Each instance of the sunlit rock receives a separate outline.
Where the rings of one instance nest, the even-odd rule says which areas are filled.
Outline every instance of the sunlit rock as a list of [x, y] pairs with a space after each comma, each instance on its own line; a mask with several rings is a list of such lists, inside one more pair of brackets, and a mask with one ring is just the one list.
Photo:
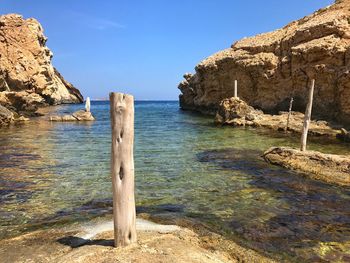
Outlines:
[[316, 79], [313, 113], [327, 120], [336, 120], [344, 125], [350, 125], [350, 75], [349, 71], [350, 61], [350, 28], [349, 19], [350, 1], [338, 1], [334, 5], [320, 10], [311, 15], [290, 23], [281, 29], [271, 32], [243, 39], [235, 43], [229, 48], [212, 55], [198, 64], [195, 69], [195, 74], [186, 74], [183, 81], [178, 85], [181, 91], [180, 100], [181, 108], [207, 113], [214, 115], [223, 99], [233, 97], [235, 80], [238, 80], [238, 96], [250, 105], [268, 112], [288, 111], [290, 97], [294, 97], [294, 110], [304, 112], [307, 103], [308, 79], [312, 77]]
[[50, 116], [49, 119], [51, 121], [58, 122], [62, 122], [79, 121], [94, 121], [95, 119], [91, 112], [88, 112], [84, 110], [79, 110], [70, 115], [62, 115]]
[[90, 111], [79, 110], [79, 111], [73, 113], [72, 116], [75, 118], [79, 121], [91, 121], [95, 120], [95, 119]]
[[46, 44], [47, 38], [43, 33], [43, 29], [39, 22], [33, 18], [25, 19], [21, 16], [16, 14], [0, 15], [0, 104], [14, 113], [18, 113], [22, 115], [32, 116], [39, 107], [64, 103], [78, 103], [83, 102], [83, 98], [78, 89], [64, 79], [58, 71], [53, 66], [51, 62], [52, 58], [52, 52], [47, 48]]
[[303, 174], [312, 178], [330, 183], [346, 186], [350, 186], [350, 157], [346, 156], [330, 154], [326, 154], [314, 151], [302, 151], [286, 147], [272, 147], [263, 154], [264, 159], [270, 163], [303, 172], [305, 173]]
[[[266, 114], [260, 110], [255, 109], [239, 98], [233, 98], [224, 99], [219, 105], [215, 118], [215, 124], [238, 126], [244, 126], [263, 127], [278, 131], [286, 131], [296, 133], [301, 133], [304, 120], [304, 114], [297, 112], [291, 112], [288, 128], [286, 126], [287, 124], [288, 112], [280, 112], [276, 115]], [[335, 138], [340, 136], [342, 133], [341, 129], [334, 127], [326, 121], [312, 120], [310, 123], [309, 135], [322, 136]]]

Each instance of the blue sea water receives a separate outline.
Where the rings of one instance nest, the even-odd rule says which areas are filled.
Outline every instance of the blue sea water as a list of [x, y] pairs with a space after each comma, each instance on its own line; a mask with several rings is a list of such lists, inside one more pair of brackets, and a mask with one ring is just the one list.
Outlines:
[[[341, 260], [350, 254], [350, 189], [326, 184], [308, 179], [294, 172], [265, 163], [261, 155], [268, 147], [279, 145], [298, 147], [299, 138], [294, 135], [280, 134], [267, 130], [258, 130], [247, 128], [215, 127], [212, 118], [180, 110], [176, 101], [136, 101], [135, 106], [135, 175], [137, 212], [171, 218], [180, 218], [201, 222], [213, 230], [246, 246], [275, 255], [303, 260], [326, 260], [331, 257]], [[96, 118], [94, 123], [50, 123], [43, 117], [29, 123], [0, 130], [0, 239], [35, 229], [83, 221], [111, 213], [110, 145], [111, 137], [108, 102], [92, 102], [92, 111]], [[309, 143], [310, 149], [331, 153], [350, 154], [349, 145], [312, 137]], [[83, 105], [64, 105], [50, 109], [50, 114], [72, 113]]]

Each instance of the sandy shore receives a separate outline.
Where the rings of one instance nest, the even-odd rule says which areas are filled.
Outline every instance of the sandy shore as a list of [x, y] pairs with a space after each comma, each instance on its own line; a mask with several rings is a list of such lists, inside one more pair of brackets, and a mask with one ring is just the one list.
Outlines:
[[202, 236], [189, 229], [173, 225], [162, 225], [141, 219], [137, 219], [137, 226], [138, 242], [125, 248], [113, 248], [113, 226], [112, 221], [100, 220], [83, 225], [65, 227], [54, 229], [37, 231], [12, 238], [0, 241], [0, 258], [6, 262], [82, 262], [86, 263], [93, 262], [181, 262], [187, 263], [196, 262], [208, 263], [213, 262], [275, 262], [254, 251], [241, 247], [233, 242], [222, 238], [221, 236], [211, 233], [210, 235]]

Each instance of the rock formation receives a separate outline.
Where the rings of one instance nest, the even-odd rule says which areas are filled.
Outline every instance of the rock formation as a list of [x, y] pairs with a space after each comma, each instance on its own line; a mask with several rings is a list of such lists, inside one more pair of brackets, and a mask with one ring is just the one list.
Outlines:
[[[35, 112], [38, 107], [66, 103], [79, 103], [84, 100], [78, 89], [64, 79], [56, 69], [52, 66], [51, 61], [53, 54], [45, 45], [47, 40], [43, 33], [43, 30], [39, 22], [32, 18], [24, 20], [21, 15], [12, 14], [0, 16], [0, 105], [15, 113], [15, 118], [19, 114], [28, 115]], [[2, 119], [0, 123], [5, 121]]]
[[0, 105], [0, 126], [9, 123], [14, 120], [14, 115], [11, 111], [4, 107]]
[[256, 110], [252, 107], [242, 100], [238, 98], [232, 97], [233, 98], [224, 99], [219, 105], [218, 111], [217, 111], [215, 119], [215, 122], [219, 124], [230, 124], [236, 120], [237, 119], [243, 120], [246, 121], [252, 121], [260, 117], [263, 113], [262, 111]]
[[267, 162], [287, 168], [296, 170], [306, 173], [304, 175], [314, 179], [320, 180], [329, 183], [345, 186], [350, 186], [350, 157], [343, 155], [325, 154], [314, 151], [302, 151], [286, 147], [273, 147], [266, 151], [263, 156]]
[[[265, 114], [262, 111], [254, 109], [241, 99], [232, 97], [233, 98], [225, 99], [219, 104], [219, 107], [215, 117], [215, 124], [238, 126], [243, 126], [262, 127], [272, 129], [278, 131], [285, 131], [287, 130], [294, 133], [301, 133], [304, 121], [304, 114], [299, 112], [292, 111], [288, 128], [286, 127], [288, 115], [288, 112], [284, 112], [282, 111], [275, 115]], [[309, 132], [310, 135], [337, 138], [346, 141], [350, 138], [349, 133], [345, 130], [335, 126], [331, 126], [327, 121], [312, 120], [310, 123]]]
[[308, 83], [312, 77], [316, 79], [313, 116], [317, 116], [338, 121], [345, 125], [350, 125], [350, 6], [350, 0], [343, 0], [299, 20], [291, 23], [279, 30], [243, 39], [235, 43], [229, 48], [213, 55], [198, 64], [193, 75], [188, 73], [184, 75], [185, 79], [178, 85], [181, 91], [180, 100], [180, 108], [215, 114], [221, 100], [234, 96], [234, 80], [238, 80], [238, 96], [254, 107], [269, 112], [288, 111], [289, 100], [292, 95], [295, 99], [294, 110], [303, 112], [307, 103]]
[[65, 115], [60, 115], [50, 116], [49, 119], [51, 121], [60, 122], [79, 121], [94, 121], [95, 119], [91, 112], [89, 111], [83, 110], [79, 110], [70, 115], [69, 114]]

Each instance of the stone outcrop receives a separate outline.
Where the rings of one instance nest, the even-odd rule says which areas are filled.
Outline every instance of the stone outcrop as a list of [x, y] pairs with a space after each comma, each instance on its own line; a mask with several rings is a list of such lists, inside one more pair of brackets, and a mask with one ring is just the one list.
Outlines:
[[11, 111], [4, 107], [0, 105], [0, 126], [3, 125], [4, 125], [13, 121], [14, 119], [14, 115]]
[[[215, 123], [220, 125], [243, 126], [262, 127], [272, 129], [278, 131], [287, 131], [295, 133], [301, 133], [304, 121], [304, 114], [302, 113], [292, 111], [291, 114], [289, 124], [287, 129], [287, 124], [288, 112], [280, 112], [276, 115], [266, 114], [259, 110], [257, 110], [250, 106], [244, 101], [239, 98], [233, 98], [225, 99], [219, 104], [219, 107], [215, 117]], [[350, 137], [345, 129], [341, 129], [330, 125], [327, 121], [317, 120], [313, 120], [310, 122], [309, 133], [310, 135], [319, 136], [323, 136], [342, 139], [342, 140], [346, 141], [348, 135]]]
[[52, 66], [51, 61], [53, 54], [46, 46], [47, 39], [39, 22], [32, 18], [24, 20], [21, 15], [12, 14], [0, 16], [0, 104], [8, 109], [21, 115], [31, 115], [36, 111], [38, 107], [50, 105], [55, 105], [63, 103], [79, 103], [84, 100], [78, 89], [64, 79], [58, 71]]
[[95, 119], [92, 114], [91, 112], [83, 110], [79, 110], [70, 115], [51, 116], [49, 118], [50, 121], [59, 122], [80, 121], [94, 121]]
[[318, 11], [311, 15], [287, 25], [283, 28], [275, 31], [243, 39], [235, 43], [229, 48], [212, 55], [197, 65], [195, 74], [184, 74], [184, 80], [178, 85], [181, 91], [180, 100], [180, 108], [199, 111], [204, 113], [215, 114], [220, 102], [224, 99], [234, 96], [234, 80], [238, 80], [238, 96], [254, 107], [269, 113], [275, 113], [279, 111], [287, 111], [290, 97], [295, 97], [294, 110], [304, 112], [307, 102], [307, 95], [310, 79], [316, 78], [313, 115], [327, 119], [337, 120], [337, 121], [350, 126], [350, 0], [343, 0]]
[[263, 156], [266, 161], [273, 164], [303, 172], [305, 176], [309, 176], [310, 178], [320, 180], [329, 183], [345, 186], [350, 186], [350, 157], [341, 155], [325, 154], [314, 151], [300, 151], [295, 149], [284, 147], [273, 147], [266, 151]]
[[235, 119], [243, 119], [247, 121], [252, 121], [260, 117], [263, 113], [262, 111], [256, 110], [252, 107], [250, 106], [242, 100], [238, 98], [232, 97], [233, 98], [224, 99], [224, 100], [220, 102], [218, 110], [216, 114], [215, 121], [216, 123], [221, 124], [228, 124], [232, 123]]

